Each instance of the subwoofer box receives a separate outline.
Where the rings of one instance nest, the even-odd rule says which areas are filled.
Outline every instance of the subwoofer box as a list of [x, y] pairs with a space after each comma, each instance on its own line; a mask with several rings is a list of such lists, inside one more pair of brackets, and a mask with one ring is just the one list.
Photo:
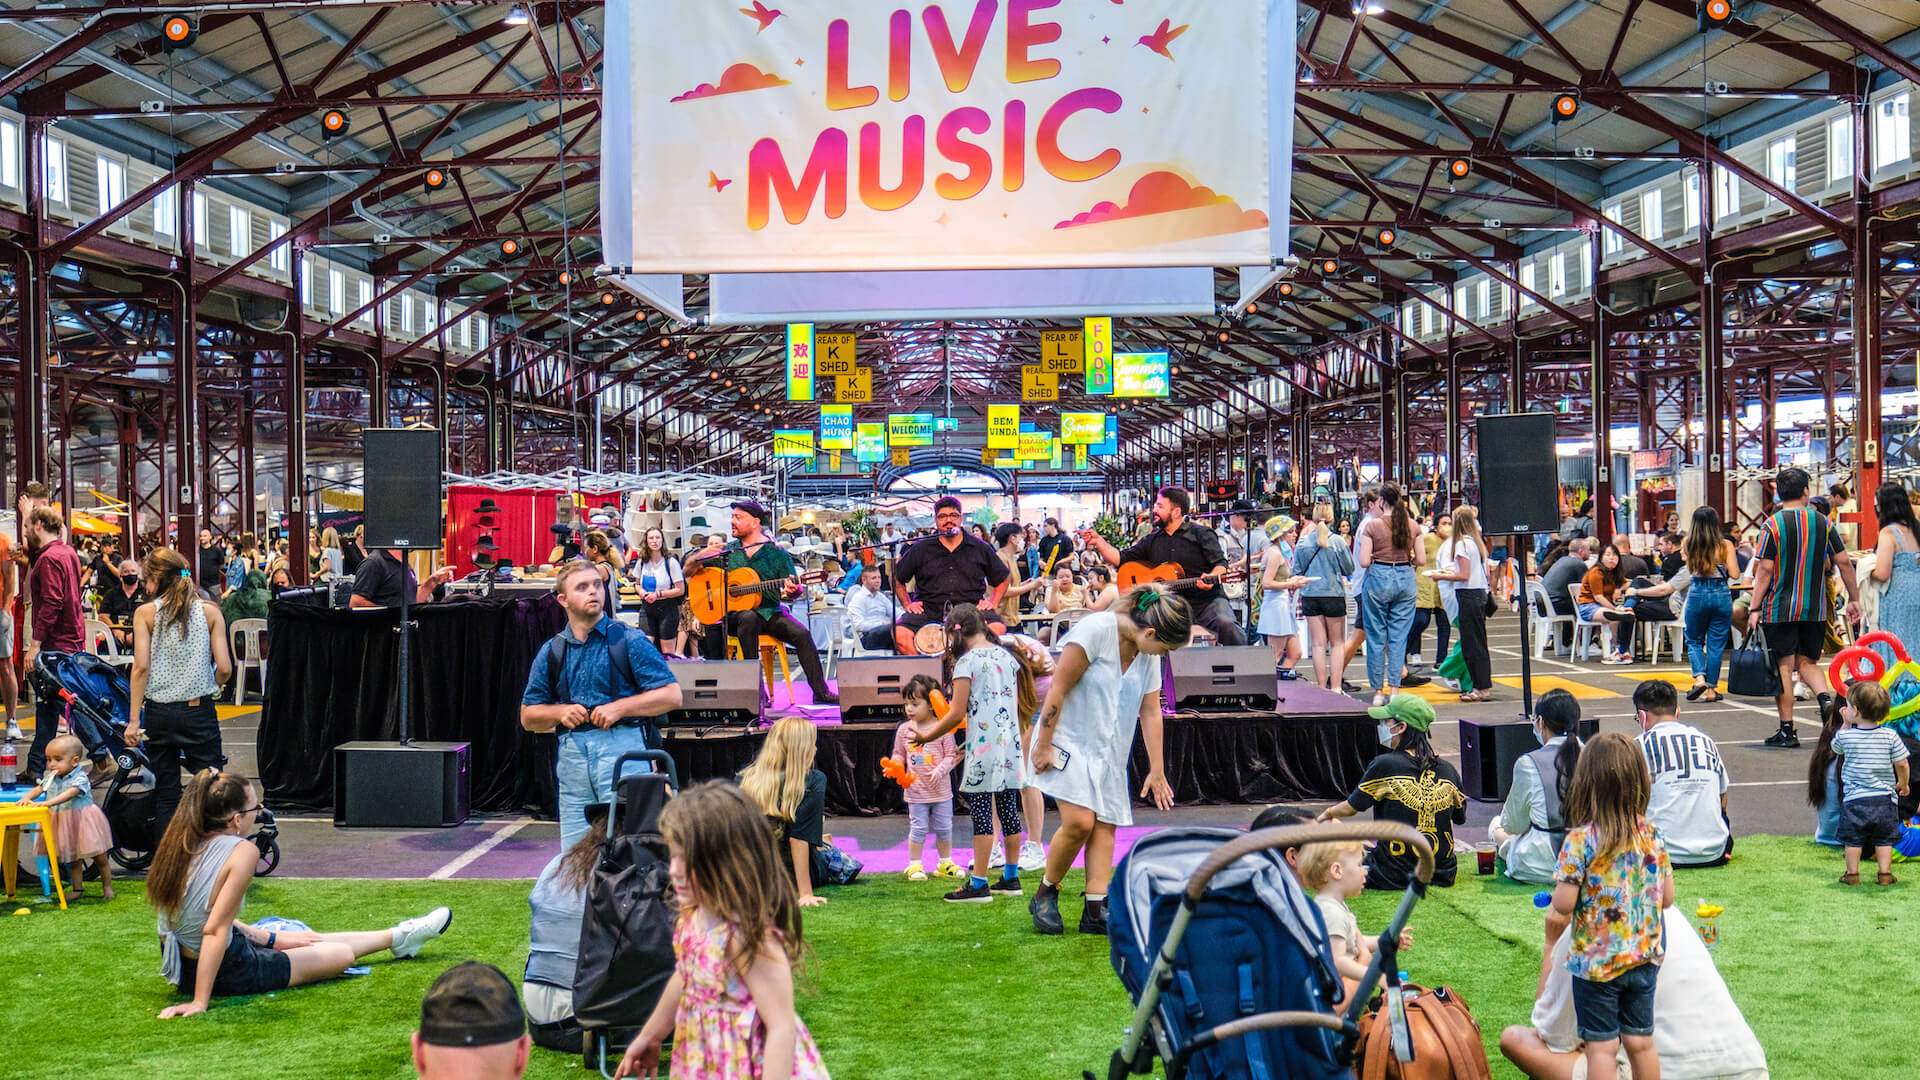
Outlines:
[[1483, 801], [1504, 800], [1510, 788], [1514, 764], [1524, 755], [1539, 747], [1530, 722], [1520, 721], [1485, 723], [1462, 719], [1460, 723], [1461, 753], [1461, 775], [1466, 796]]
[[1207, 711], [1252, 711], [1273, 710], [1277, 704], [1277, 676], [1272, 648], [1264, 645], [1212, 646], [1180, 649], [1167, 654], [1162, 696], [1172, 701], [1174, 708]]
[[924, 674], [937, 681], [942, 675], [942, 661], [940, 657], [920, 656], [916, 657], [877, 657], [840, 659], [836, 665], [836, 676], [843, 720], [898, 719], [902, 716], [902, 689], [914, 675]]
[[458, 826], [468, 818], [470, 805], [470, 744], [465, 742], [415, 742], [355, 741], [334, 747], [334, 824], [338, 827], [386, 827], [441, 828]]
[[748, 726], [761, 721], [763, 710], [760, 664], [749, 660], [715, 661], [689, 660], [669, 660], [668, 665], [682, 691], [683, 707], [660, 717], [661, 725], [731, 725]]

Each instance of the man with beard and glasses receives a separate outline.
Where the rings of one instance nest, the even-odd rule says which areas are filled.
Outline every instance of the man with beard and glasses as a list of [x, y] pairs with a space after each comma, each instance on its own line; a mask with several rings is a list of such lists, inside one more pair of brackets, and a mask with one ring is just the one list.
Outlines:
[[952, 496], [941, 497], [935, 504], [935, 534], [909, 546], [895, 567], [894, 588], [902, 608], [893, 631], [897, 650], [902, 654], [915, 655], [914, 636], [925, 625], [939, 625], [951, 606], [966, 603], [978, 605], [996, 635], [1006, 630], [995, 611], [1011, 573], [997, 551], [985, 541], [963, 532], [960, 502]]

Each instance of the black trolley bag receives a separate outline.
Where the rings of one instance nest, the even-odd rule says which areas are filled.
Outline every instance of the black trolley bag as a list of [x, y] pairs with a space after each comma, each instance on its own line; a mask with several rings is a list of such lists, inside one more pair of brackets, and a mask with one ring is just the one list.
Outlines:
[[[589, 879], [581, 926], [573, 1000], [575, 1019], [581, 1028], [583, 1065], [608, 1074], [609, 1051], [615, 1064], [654, 1009], [675, 968], [673, 938], [678, 906], [670, 876], [668, 847], [659, 830], [659, 817], [671, 792], [679, 787], [674, 760], [662, 750], [623, 753], [613, 766], [614, 807], [609, 809], [610, 837]], [[628, 762], [652, 763], [657, 771], [621, 775]]]

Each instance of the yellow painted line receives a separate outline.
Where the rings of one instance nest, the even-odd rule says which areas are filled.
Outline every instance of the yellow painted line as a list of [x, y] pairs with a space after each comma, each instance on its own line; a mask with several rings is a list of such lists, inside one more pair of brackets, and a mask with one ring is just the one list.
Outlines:
[[[1535, 694], [1555, 689], [1563, 689], [1578, 700], [1589, 700], [1622, 697], [1619, 692], [1557, 676], [1536, 676], [1531, 680]], [[1517, 689], [1522, 686], [1522, 680], [1517, 677], [1496, 677], [1494, 682]]]
[[1459, 691], [1448, 689], [1437, 682], [1430, 682], [1423, 685], [1411, 687], [1403, 687], [1400, 692], [1413, 694], [1432, 704], [1459, 703]]
[[[261, 710], [259, 705], [242, 705], [216, 704], [216, 716], [221, 721], [256, 717]], [[19, 725], [23, 731], [32, 731], [36, 728], [34, 717], [24, 715], [19, 718]]]
[[[1694, 680], [1689, 672], [1672, 673], [1663, 671], [1649, 671], [1638, 673], [1628, 671], [1606, 672], [1615, 678], [1632, 680], [1637, 682], [1649, 679], [1656, 679], [1667, 682], [1682, 690], [1691, 689]], [[1718, 688], [1722, 693], [1726, 693], [1726, 685], [1723, 679]]]

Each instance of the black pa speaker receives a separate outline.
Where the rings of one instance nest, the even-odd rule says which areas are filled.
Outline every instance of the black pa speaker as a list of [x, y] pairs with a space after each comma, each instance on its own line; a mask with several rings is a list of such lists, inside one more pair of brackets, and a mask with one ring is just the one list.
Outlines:
[[414, 549], [437, 550], [444, 545], [441, 433], [433, 428], [368, 428], [363, 430], [364, 444], [363, 470], [365, 546], [369, 549]]
[[1277, 705], [1277, 678], [1270, 646], [1218, 646], [1179, 649], [1166, 655], [1163, 682], [1163, 699], [1172, 701], [1176, 709], [1206, 711], [1272, 711]]
[[1516, 721], [1489, 724], [1462, 719], [1460, 723], [1461, 745], [1461, 775], [1466, 794], [1473, 799], [1487, 801], [1503, 801], [1510, 787], [1514, 764], [1524, 755], [1539, 747], [1530, 722]]
[[1481, 416], [1476, 423], [1481, 496], [1480, 529], [1486, 535], [1552, 533], [1559, 526], [1558, 465], [1555, 449], [1556, 419], [1552, 413], [1523, 413]]
[[467, 820], [470, 804], [470, 744], [465, 742], [408, 742], [357, 741], [337, 745], [334, 754], [334, 824], [338, 827], [455, 827]]
[[762, 719], [761, 667], [757, 662], [745, 660], [726, 661], [670, 660], [668, 665], [682, 691], [683, 707], [664, 714], [659, 720], [664, 725], [753, 725]]
[[924, 674], [938, 681], [942, 673], [942, 658], [936, 656], [852, 658], [839, 660], [835, 666], [842, 717], [846, 721], [873, 719], [899, 720], [902, 715], [902, 692], [906, 683], [915, 675]]

